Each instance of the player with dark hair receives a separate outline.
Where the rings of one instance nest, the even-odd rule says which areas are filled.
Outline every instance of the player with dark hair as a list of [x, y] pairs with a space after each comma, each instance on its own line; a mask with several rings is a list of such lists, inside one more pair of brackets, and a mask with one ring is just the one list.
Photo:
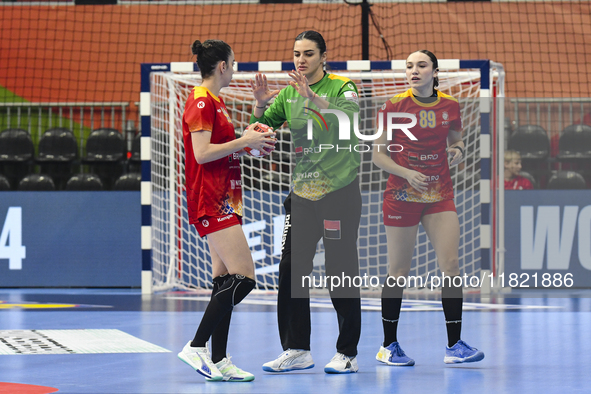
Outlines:
[[[258, 121], [275, 128], [287, 121], [295, 149], [296, 164], [293, 173], [292, 190], [284, 202], [286, 217], [281, 261], [279, 267], [279, 284], [277, 308], [279, 333], [284, 352], [278, 358], [263, 365], [264, 371], [279, 372], [311, 368], [315, 366], [310, 351], [311, 330], [309, 288], [302, 285], [303, 278], [312, 272], [317, 243], [322, 237], [325, 250], [325, 267], [327, 276], [359, 276], [357, 241], [361, 210], [361, 198], [357, 176], [360, 159], [359, 153], [350, 148], [359, 142], [351, 130], [351, 140], [339, 140], [339, 126], [334, 115], [325, 114], [326, 125], [311, 121], [313, 114], [319, 115], [323, 109], [341, 110], [350, 121], [351, 126], [359, 108], [357, 87], [350, 79], [326, 72], [324, 68], [327, 57], [325, 40], [317, 31], [304, 31], [296, 37], [293, 50], [295, 70], [290, 73], [290, 85], [280, 91], [270, 91], [265, 75], [257, 74], [251, 84], [256, 102], [250, 122]], [[356, 358], [361, 326], [360, 289], [342, 286], [329, 292], [338, 317], [339, 333], [336, 347], [338, 352], [325, 367], [325, 373], [354, 373], [359, 369]], [[313, 127], [312, 136], [308, 139], [308, 123]], [[274, 102], [267, 109], [266, 104], [276, 96]]]
[[[187, 100], [182, 120], [184, 144], [186, 154], [185, 173], [189, 222], [194, 225], [201, 237], [207, 236], [212, 266], [213, 288], [211, 298], [193, 340], [188, 342], [178, 356], [183, 361], [211, 381], [252, 381], [254, 376], [233, 365], [226, 353], [228, 334], [232, 310], [255, 286], [254, 265], [249, 247], [241, 227], [242, 213], [241, 175], [239, 158], [244, 152], [245, 147], [262, 150], [274, 148], [273, 132], [259, 133], [251, 130], [255, 125], [249, 126], [241, 138], [236, 139], [234, 128], [223, 100], [219, 96], [220, 89], [229, 85], [234, 71], [234, 53], [228, 44], [219, 40], [208, 40], [202, 43], [197, 40], [192, 46], [192, 53], [196, 55], [203, 82], [192, 90]], [[211, 336], [211, 357], [206, 344]]]
[[[408, 366], [414, 365], [414, 361], [405, 354], [397, 341], [397, 329], [401, 307], [403, 287], [398, 286], [397, 278], [409, 275], [418, 227], [421, 222], [435, 250], [439, 267], [446, 277], [442, 286], [442, 302], [446, 323], [448, 342], [444, 363], [476, 362], [484, 358], [483, 352], [471, 347], [460, 339], [462, 316], [463, 295], [458, 256], [460, 229], [455, 205], [449, 166], [457, 165], [463, 157], [465, 146], [462, 140], [462, 124], [459, 104], [456, 99], [435, 89], [438, 85], [438, 61], [434, 54], [425, 49], [410, 54], [406, 63], [406, 77], [410, 87], [406, 92], [395, 96], [384, 104], [378, 114], [378, 121], [385, 126], [389, 113], [417, 114], [416, 124], [408, 128], [414, 139], [402, 132], [393, 132], [390, 142], [385, 132], [375, 141], [373, 151], [373, 163], [390, 174], [384, 195], [383, 214], [388, 246], [389, 276], [382, 290], [382, 318], [384, 333], [384, 340], [376, 359], [389, 365]], [[403, 145], [403, 150], [395, 149], [390, 153], [387, 148], [391, 144]], [[410, 119], [394, 117], [394, 123], [409, 123]]]
[[530, 180], [520, 175], [521, 169], [521, 157], [519, 152], [512, 150], [506, 150], [504, 154], [504, 185], [505, 190], [524, 190], [533, 189], [533, 186]]

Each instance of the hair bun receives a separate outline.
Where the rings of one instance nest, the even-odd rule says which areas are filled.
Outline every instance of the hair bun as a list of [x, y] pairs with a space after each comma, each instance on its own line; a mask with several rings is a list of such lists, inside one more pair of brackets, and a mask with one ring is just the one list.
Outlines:
[[202, 52], [203, 48], [203, 44], [198, 40], [197, 40], [192, 44], [191, 48], [193, 55], [197, 55], [197, 56]]

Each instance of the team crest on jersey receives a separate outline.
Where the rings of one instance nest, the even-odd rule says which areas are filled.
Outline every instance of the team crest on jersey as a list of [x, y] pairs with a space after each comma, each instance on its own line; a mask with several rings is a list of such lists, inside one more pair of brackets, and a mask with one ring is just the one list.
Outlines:
[[443, 121], [444, 120], [448, 120], [449, 118], [449, 116], [447, 112], [445, 110], [442, 114]]
[[197, 103], [197, 107], [201, 109], [203, 109], [205, 107], [205, 103], [204, 101], [200, 101]]
[[224, 114], [230, 124], [232, 124], [232, 121], [226, 109], [227, 108], [222, 107], [221, 109], [223, 114]]
[[209, 224], [208, 220], [204, 219], [203, 221], [202, 219], [202, 223], [203, 227], [208, 227], [209, 225]]

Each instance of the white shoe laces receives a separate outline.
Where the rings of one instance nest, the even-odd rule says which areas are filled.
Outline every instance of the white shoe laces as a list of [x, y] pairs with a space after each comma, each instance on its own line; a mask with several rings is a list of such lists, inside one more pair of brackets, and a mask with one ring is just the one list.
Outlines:
[[349, 357], [343, 354], [337, 352], [333, 358], [332, 357], [331, 361], [348, 360], [349, 358]]

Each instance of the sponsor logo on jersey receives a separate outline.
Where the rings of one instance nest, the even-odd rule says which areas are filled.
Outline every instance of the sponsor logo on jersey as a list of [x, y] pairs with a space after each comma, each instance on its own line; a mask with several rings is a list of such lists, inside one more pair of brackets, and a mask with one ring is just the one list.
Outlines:
[[386, 109], [387, 104], [385, 102], [381, 108], [382, 111]]
[[320, 175], [318, 171], [314, 172], [302, 173], [298, 173], [297, 172], [296, 177], [298, 180], [302, 179], [306, 179], [319, 178]]
[[288, 98], [287, 97], [286, 102], [291, 103], [295, 103], [297, 102], [297, 98], [292, 99]]
[[228, 215], [223, 217], [218, 217], [217, 220], [218, 223], [227, 220], [231, 219], [233, 216], [233, 214]]
[[351, 101], [357, 104], [359, 104], [359, 99], [357, 93], [353, 91], [348, 91], [344, 92], [344, 97], [349, 101]]
[[438, 158], [438, 154], [420, 154], [412, 152], [409, 152], [408, 156], [409, 160], [416, 161], [426, 161], [437, 160]]
[[231, 188], [232, 189], [241, 188], [241, 180], [230, 180]]
[[388, 215], [388, 219], [390, 219], [401, 220], [402, 218], [402, 216], [398, 216]]
[[238, 153], [233, 153], [229, 155], [228, 156], [230, 164], [233, 160], [233, 159], [238, 160], [240, 158], [240, 154]]
[[201, 109], [203, 109], [205, 107], [205, 103], [204, 101], [200, 101], [197, 103], [197, 107]]

